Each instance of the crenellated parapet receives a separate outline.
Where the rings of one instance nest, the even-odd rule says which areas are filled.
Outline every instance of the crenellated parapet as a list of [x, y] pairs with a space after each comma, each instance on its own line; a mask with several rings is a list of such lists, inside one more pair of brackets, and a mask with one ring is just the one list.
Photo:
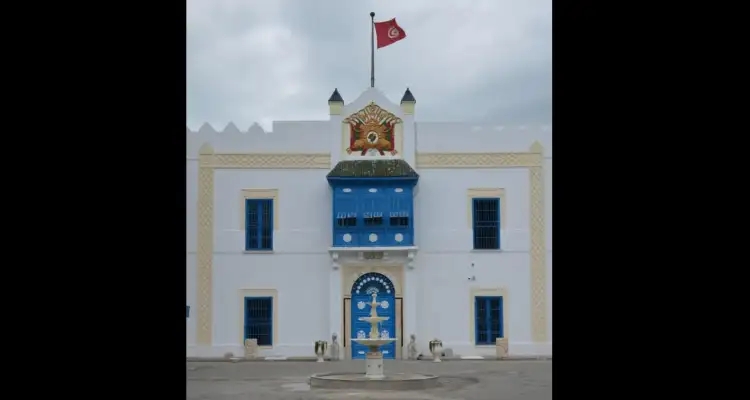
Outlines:
[[267, 131], [256, 122], [245, 130], [240, 130], [234, 123], [230, 122], [222, 129], [216, 129], [210, 123], [205, 123], [196, 130], [186, 129], [187, 141], [187, 157], [194, 157], [198, 156], [198, 149], [205, 143], [209, 143], [219, 153], [329, 153], [331, 138], [335, 131], [330, 121], [274, 121], [272, 125], [272, 130]]

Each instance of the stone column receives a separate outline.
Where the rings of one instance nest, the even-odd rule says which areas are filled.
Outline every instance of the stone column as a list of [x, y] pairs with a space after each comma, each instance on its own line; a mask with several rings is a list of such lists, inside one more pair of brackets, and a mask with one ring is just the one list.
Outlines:
[[338, 262], [338, 253], [332, 253], [332, 263], [329, 278], [329, 328], [326, 336], [337, 333], [339, 337], [343, 337], [343, 332], [341, 332], [341, 324], [343, 319], [342, 310], [341, 279], [341, 271]]
[[366, 354], [366, 377], [370, 379], [380, 379], [384, 378], [383, 367], [383, 354], [376, 349], [370, 349]]
[[[404, 314], [403, 318], [405, 338], [399, 338], [399, 340], [403, 339], [404, 343], [408, 343], [406, 339], [409, 335], [417, 333], [417, 317], [418, 287], [419, 282], [418, 273], [415, 267], [412, 253], [405, 266], [405, 280], [403, 292], [404, 304]], [[408, 351], [404, 348], [401, 354], [404, 359], [408, 358]]]

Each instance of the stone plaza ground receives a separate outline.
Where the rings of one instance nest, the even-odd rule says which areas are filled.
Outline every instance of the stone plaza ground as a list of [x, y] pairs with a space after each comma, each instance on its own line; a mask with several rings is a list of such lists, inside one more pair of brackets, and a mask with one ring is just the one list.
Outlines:
[[385, 391], [381, 392], [348, 390], [331, 390], [311, 389], [308, 384], [308, 377], [315, 373], [364, 371], [365, 365], [363, 360], [321, 363], [300, 361], [224, 362], [187, 362], [187, 400], [211, 400], [260, 399], [264, 400], [341, 399], [368, 399], [481, 400], [550, 400], [552, 396], [552, 361], [447, 361], [440, 363], [425, 361], [400, 361], [386, 360], [385, 373], [415, 373], [440, 375], [440, 387], [418, 391]]

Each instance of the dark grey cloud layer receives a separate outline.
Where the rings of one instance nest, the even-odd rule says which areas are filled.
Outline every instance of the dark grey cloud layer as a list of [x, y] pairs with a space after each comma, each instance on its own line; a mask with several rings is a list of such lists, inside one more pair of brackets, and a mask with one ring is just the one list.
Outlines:
[[395, 17], [407, 34], [407, 38], [393, 45], [376, 51], [376, 87], [397, 102], [408, 85], [417, 99], [417, 121], [451, 121], [474, 120], [504, 124], [551, 123], [551, 0], [480, 0], [464, 1], [430, 0], [187, 0], [187, 125], [195, 129], [207, 121], [220, 130], [231, 120], [243, 131], [256, 121], [268, 129], [272, 120], [300, 120], [327, 119], [327, 98], [336, 87], [348, 103], [369, 86], [370, 52], [370, 11], [376, 12], [376, 21]]

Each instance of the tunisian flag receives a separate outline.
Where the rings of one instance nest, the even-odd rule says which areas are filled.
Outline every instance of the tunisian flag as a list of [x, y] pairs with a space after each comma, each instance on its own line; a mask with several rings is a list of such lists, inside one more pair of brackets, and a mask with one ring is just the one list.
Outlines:
[[377, 39], [377, 48], [381, 48], [392, 44], [406, 37], [406, 33], [397, 23], [395, 18], [390, 20], [381, 22], [374, 22]]

